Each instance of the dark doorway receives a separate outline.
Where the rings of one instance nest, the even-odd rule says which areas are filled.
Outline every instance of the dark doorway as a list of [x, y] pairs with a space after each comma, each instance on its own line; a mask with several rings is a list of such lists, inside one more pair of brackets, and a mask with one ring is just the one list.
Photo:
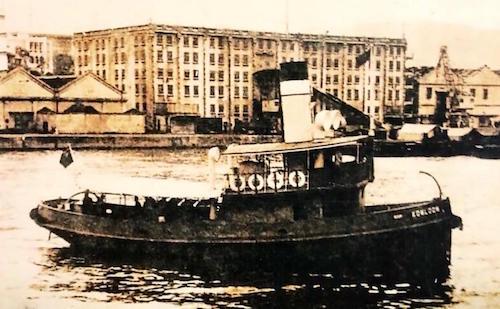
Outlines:
[[436, 108], [434, 118], [434, 123], [438, 125], [442, 125], [446, 120], [447, 104], [448, 92], [436, 92]]

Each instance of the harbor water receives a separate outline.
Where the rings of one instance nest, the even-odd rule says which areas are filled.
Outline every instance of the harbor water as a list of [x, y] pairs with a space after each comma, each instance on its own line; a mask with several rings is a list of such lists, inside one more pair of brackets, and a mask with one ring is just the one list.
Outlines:
[[[450, 197], [453, 211], [463, 219], [464, 230], [453, 230], [450, 276], [446, 282], [430, 291], [412, 282], [387, 282], [377, 274], [361, 278], [337, 278], [331, 274], [309, 274], [305, 277], [292, 275], [278, 285], [274, 277], [260, 273], [256, 264], [253, 276], [242, 278], [200, 271], [178, 268], [159, 256], [145, 256], [138, 251], [134, 256], [126, 255], [104, 256], [94, 252], [84, 254], [72, 252], [65, 241], [37, 226], [29, 217], [29, 211], [41, 200], [70, 195], [88, 188], [100, 191], [152, 195], [195, 195], [207, 189], [201, 183], [207, 179], [206, 150], [79, 151], [74, 155], [75, 162], [66, 169], [59, 164], [60, 151], [7, 152], [0, 154], [0, 308], [114, 308], [131, 307], [138, 308], [175, 307], [179, 306], [196, 308], [231, 307], [235, 308], [270, 307], [279, 308], [334, 307], [377, 307], [386, 308], [441, 307], [472, 308], [500, 306], [500, 183], [500, 161], [461, 156], [445, 158], [375, 158], [375, 182], [367, 186], [366, 204], [394, 203], [429, 199], [440, 194], [433, 180], [419, 171], [429, 172], [439, 180], [444, 194]], [[214, 265], [199, 265], [199, 269], [210, 269]]]

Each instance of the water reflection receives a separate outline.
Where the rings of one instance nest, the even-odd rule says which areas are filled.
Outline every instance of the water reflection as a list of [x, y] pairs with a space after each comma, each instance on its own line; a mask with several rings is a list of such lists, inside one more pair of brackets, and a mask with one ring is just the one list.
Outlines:
[[[229, 276], [205, 275], [202, 271], [185, 268], [185, 265], [173, 264], [167, 259], [140, 254], [121, 256], [106, 253], [94, 254], [86, 254], [70, 248], [52, 248], [45, 251], [46, 261], [41, 266], [41, 277], [45, 278], [44, 284], [40, 281], [37, 288], [45, 291], [66, 293], [70, 298], [82, 301], [131, 303], [144, 302], [163, 302], [182, 305], [190, 304], [196, 307], [265, 307], [270, 306], [278, 308], [287, 307], [302, 308], [306, 307], [339, 306], [354, 307], [371, 305], [378, 307], [401, 307], [441, 306], [451, 303], [452, 287], [447, 284], [409, 281], [405, 278], [387, 277], [379, 273], [365, 273], [360, 277], [359, 273], [354, 277], [345, 275], [285, 273], [264, 272], [255, 267], [251, 273], [246, 269], [239, 274], [233, 273]], [[48, 281], [47, 272], [54, 276]], [[205, 269], [211, 265], [202, 265]]]

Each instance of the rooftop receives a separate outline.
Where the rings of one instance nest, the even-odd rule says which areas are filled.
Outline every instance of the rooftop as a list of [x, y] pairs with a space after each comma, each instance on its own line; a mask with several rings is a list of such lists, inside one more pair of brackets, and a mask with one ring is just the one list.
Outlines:
[[272, 39], [277, 38], [285, 40], [321, 41], [332, 42], [347, 42], [364, 44], [365, 43], [392, 44], [406, 46], [407, 43], [405, 38], [370, 37], [350, 36], [343, 36], [324, 34], [313, 34], [293, 33], [291, 34], [275, 32], [268, 32], [232, 29], [222, 29], [188, 26], [180, 26], [160, 24], [148, 24], [144, 25], [140, 25], [94, 30], [74, 33], [75, 36], [100, 35], [118, 31], [128, 32], [137, 31], [150, 31], [170, 33], [176, 33], [222, 36], [230, 35], [236, 37], [244, 38], [249, 37], [267, 38]]

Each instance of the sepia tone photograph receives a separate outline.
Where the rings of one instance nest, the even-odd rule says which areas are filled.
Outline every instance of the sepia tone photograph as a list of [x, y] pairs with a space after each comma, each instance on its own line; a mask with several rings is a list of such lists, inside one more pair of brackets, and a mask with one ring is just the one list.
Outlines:
[[500, 3], [492, 0], [376, 0], [277, 0], [273, 1], [209, 0], [74, 0], [0, 0], [0, 308], [401, 308], [500, 308], [500, 200], [499, 196], [500, 146]]

